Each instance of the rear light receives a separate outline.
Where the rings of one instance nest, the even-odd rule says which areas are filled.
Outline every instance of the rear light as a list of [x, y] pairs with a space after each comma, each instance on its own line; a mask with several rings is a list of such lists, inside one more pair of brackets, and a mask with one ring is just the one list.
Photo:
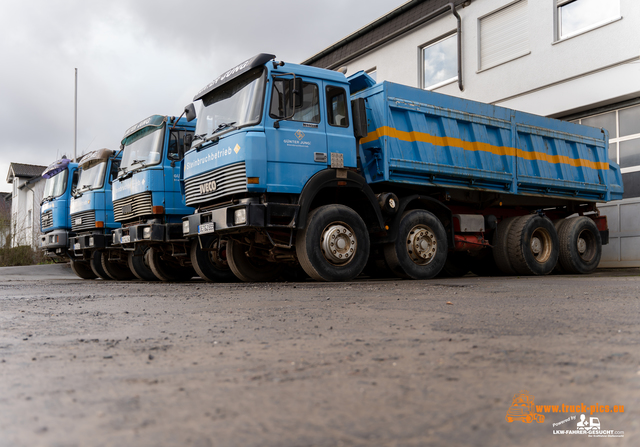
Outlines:
[[164, 214], [164, 207], [162, 206], [153, 206], [152, 209], [152, 214]]

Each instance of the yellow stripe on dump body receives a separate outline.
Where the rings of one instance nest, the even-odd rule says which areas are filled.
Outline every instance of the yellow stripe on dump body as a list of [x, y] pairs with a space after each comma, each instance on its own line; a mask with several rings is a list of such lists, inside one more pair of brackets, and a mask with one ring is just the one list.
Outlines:
[[437, 146], [449, 146], [458, 147], [470, 151], [477, 151], [488, 152], [495, 155], [502, 156], [516, 156], [527, 160], [536, 161], [545, 161], [549, 163], [556, 164], [562, 163], [577, 167], [583, 167], [600, 170], [609, 170], [609, 163], [601, 162], [594, 162], [589, 160], [575, 159], [566, 156], [556, 155], [550, 155], [540, 152], [530, 152], [511, 147], [500, 146], [496, 146], [486, 143], [464, 141], [458, 138], [448, 137], [439, 137], [424, 133], [414, 131], [410, 132], [401, 131], [387, 126], [383, 126], [370, 133], [364, 138], [360, 140], [361, 145], [370, 142], [385, 136], [408, 142], [420, 142], [427, 143]]

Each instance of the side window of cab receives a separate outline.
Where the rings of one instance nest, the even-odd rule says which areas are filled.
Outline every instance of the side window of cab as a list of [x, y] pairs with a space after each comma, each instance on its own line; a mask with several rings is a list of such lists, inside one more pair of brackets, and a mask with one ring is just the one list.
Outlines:
[[327, 118], [329, 125], [336, 127], [349, 127], [347, 101], [346, 91], [343, 88], [334, 86], [326, 86], [327, 110]]
[[302, 81], [301, 103], [300, 107], [295, 107], [295, 112], [291, 118], [294, 102], [293, 93], [293, 80], [289, 79], [276, 79], [273, 83], [270, 110], [270, 117], [277, 119], [283, 119], [287, 118], [292, 121], [306, 122], [311, 123], [320, 123], [321, 119], [320, 108], [319, 93], [318, 84]]

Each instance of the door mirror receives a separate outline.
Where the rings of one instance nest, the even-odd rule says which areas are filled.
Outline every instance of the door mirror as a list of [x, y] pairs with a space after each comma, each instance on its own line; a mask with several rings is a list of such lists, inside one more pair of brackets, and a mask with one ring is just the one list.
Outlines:
[[192, 103], [191, 103], [184, 107], [184, 113], [187, 120], [189, 122], [193, 121], [196, 117], [196, 113], [194, 104]]
[[354, 132], [356, 139], [360, 139], [368, 135], [368, 126], [366, 112], [366, 107], [364, 98], [358, 98], [351, 101], [352, 115], [353, 118]]
[[302, 107], [303, 99], [303, 92], [302, 79], [298, 77], [296, 77], [294, 81], [293, 98], [294, 108], [298, 108]]

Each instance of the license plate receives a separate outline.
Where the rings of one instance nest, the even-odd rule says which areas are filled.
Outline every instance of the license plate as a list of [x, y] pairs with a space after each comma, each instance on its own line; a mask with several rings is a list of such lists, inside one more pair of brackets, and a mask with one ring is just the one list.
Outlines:
[[130, 235], [126, 235], [121, 237], [121, 243], [129, 243], [130, 241]]
[[215, 224], [212, 222], [208, 222], [210, 223], [205, 223], [198, 226], [198, 232], [199, 234], [208, 233], [215, 231]]
[[81, 247], [80, 243], [75, 243], [74, 246], [74, 250], [79, 250]]

